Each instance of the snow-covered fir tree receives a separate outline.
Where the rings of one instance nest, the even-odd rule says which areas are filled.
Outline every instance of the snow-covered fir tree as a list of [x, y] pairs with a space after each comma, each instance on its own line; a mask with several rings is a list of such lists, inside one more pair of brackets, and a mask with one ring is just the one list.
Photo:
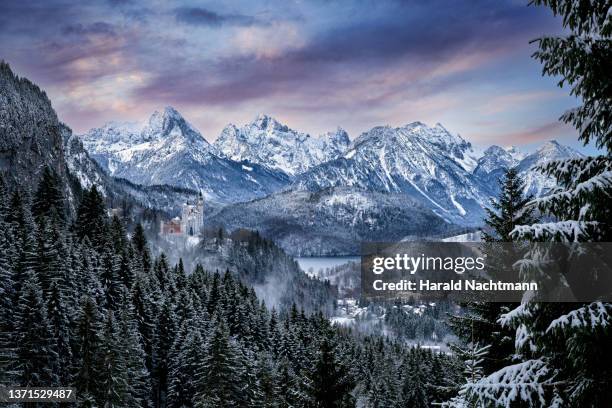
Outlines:
[[484, 371], [482, 365], [492, 345], [481, 346], [477, 343], [470, 343], [465, 347], [454, 346], [454, 351], [464, 362], [464, 381], [459, 389], [458, 394], [450, 400], [438, 405], [444, 408], [466, 408], [482, 406], [486, 406], [490, 401], [483, 402], [478, 399], [478, 395], [472, 392], [472, 386], [480, 381], [483, 377]]
[[[612, 235], [612, 211], [609, 204], [612, 197], [612, 102], [610, 98], [610, 85], [612, 81], [612, 3], [608, 1], [534, 0], [535, 4], [549, 6], [554, 13], [561, 16], [566, 30], [563, 36], [538, 39], [539, 50], [534, 56], [543, 63], [544, 74], [561, 77], [559, 86], [570, 85], [572, 94], [581, 99], [581, 105], [563, 115], [562, 120], [574, 125], [579, 133], [579, 139], [585, 143], [592, 143], [605, 152], [602, 156], [580, 158], [549, 163], [540, 170], [556, 178], [559, 186], [548, 195], [530, 202], [532, 206], [551, 218], [550, 222], [518, 226], [512, 231], [512, 239], [537, 241], [576, 242], [610, 242]], [[470, 386], [470, 390], [484, 406], [604, 407], [609, 405], [612, 394], [612, 304], [600, 301], [589, 303], [539, 303], [536, 298], [526, 297], [522, 304], [502, 316], [499, 323], [515, 330], [515, 361]], [[524, 263], [520, 273], [538, 273], [533, 263]], [[527, 255], [532, 259], [542, 259], [546, 256], [535, 249]]]
[[[449, 323], [454, 333], [466, 344], [480, 344], [488, 347], [487, 355], [482, 364], [484, 373], [488, 374], [502, 367], [511, 361], [511, 357], [514, 353], [514, 334], [512, 329], [501, 325], [498, 321], [502, 315], [518, 305], [510, 303], [473, 300], [465, 304], [464, 313], [450, 316]], [[509, 168], [500, 181], [500, 197], [496, 200], [492, 200], [492, 209], [487, 209], [487, 217], [484, 221], [488, 228], [483, 233], [484, 249], [492, 259], [501, 260], [513, 258], [500, 254], [507, 251], [506, 247], [494, 243], [512, 242], [513, 238], [511, 234], [516, 226], [535, 223], [536, 219], [533, 208], [528, 205], [533, 197], [523, 195], [524, 185], [515, 168]], [[512, 265], [497, 262], [494, 266], [508, 270], [512, 270]]]

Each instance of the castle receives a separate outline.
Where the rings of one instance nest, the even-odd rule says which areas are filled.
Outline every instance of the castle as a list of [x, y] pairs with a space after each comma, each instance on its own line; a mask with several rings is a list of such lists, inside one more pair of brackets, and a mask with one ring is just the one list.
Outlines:
[[204, 209], [202, 196], [200, 195], [196, 203], [192, 204], [187, 203], [182, 206], [181, 217], [176, 217], [171, 220], [167, 221], [162, 220], [160, 224], [160, 235], [182, 235], [197, 236], [200, 232], [203, 226], [203, 211]]

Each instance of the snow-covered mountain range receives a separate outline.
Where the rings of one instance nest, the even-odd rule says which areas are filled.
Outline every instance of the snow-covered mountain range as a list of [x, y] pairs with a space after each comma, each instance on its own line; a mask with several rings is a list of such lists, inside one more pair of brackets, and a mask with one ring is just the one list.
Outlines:
[[405, 194], [415, 199], [448, 221], [457, 222], [456, 218], [466, 220], [473, 215], [480, 215], [481, 208], [487, 205], [490, 194], [489, 190], [471, 173], [477, 163], [470, 143], [457, 135], [453, 135], [439, 124], [432, 128], [420, 122], [415, 122], [399, 128], [385, 127], [376, 127], [357, 138], [342, 157], [325, 163], [299, 175], [292, 184], [293, 188], [314, 191], [329, 187], [345, 186], [358, 188], [362, 190]]
[[82, 137], [83, 143], [88, 152], [113, 176], [124, 178], [138, 184], [150, 185], [165, 184], [193, 189], [202, 193], [206, 199], [223, 203], [246, 201], [265, 196], [284, 187], [289, 182], [289, 178], [284, 172], [276, 171], [258, 164], [228, 159], [217, 153], [215, 148], [207, 142], [205, 138], [173, 108], [167, 107], [161, 112], [154, 112], [146, 123], [141, 125], [132, 123], [126, 124], [110, 123], [101, 128], [92, 129]]
[[[222, 205], [230, 205], [226, 211], [217, 212], [213, 222], [231, 227], [246, 226], [264, 231], [288, 244], [301, 241], [274, 226], [287, 225], [310, 236], [313, 228], [322, 234], [325, 228], [370, 228], [372, 234], [398, 222], [389, 209], [394, 205], [401, 206], [401, 197], [420, 214], [432, 214], [449, 228], [481, 225], [485, 208], [498, 193], [498, 180], [506, 168], [517, 167], [526, 183], [526, 193], [543, 196], [554, 185], [554, 181], [536, 171], [535, 167], [551, 160], [579, 156], [578, 152], [552, 140], [527, 156], [514, 147], [491, 146], [479, 155], [468, 141], [438, 124], [432, 127], [420, 122], [413, 122], [401, 127], [380, 126], [363, 133], [354, 140], [342, 129], [315, 137], [292, 129], [267, 115], [259, 115], [252, 122], [240, 127], [229, 124], [212, 145], [173, 108], [169, 107], [140, 124], [113, 123], [91, 130], [80, 138], [90, 155], [111, 174], [144, 185], [166, 184], [201, 191], [206, 198]], [[348, 198], [360, 197], [360, 204], [342, 207], [361, 213], [363, 219], [351, 227], [352, 217], [344, 217], [334, 225], [320, 222], [328, 217], [333, 204]], [[306, 214], [295, 218], [297, 202], [308, 209]], [[343, 234], [341, 247], [346, 249], [351, 233]], [[360, 240], [367, 235], [364, 230], [353, 237]], [[311, 242], [328, 243], [321, 236]], [[375, 215], [383, 207], [386, 214]], [[444, 229], [436, 221], [436, 231]], [[328, 197], [321, 201], [320, 192]], [[385, 193], [394, 197], [383, 199]]]

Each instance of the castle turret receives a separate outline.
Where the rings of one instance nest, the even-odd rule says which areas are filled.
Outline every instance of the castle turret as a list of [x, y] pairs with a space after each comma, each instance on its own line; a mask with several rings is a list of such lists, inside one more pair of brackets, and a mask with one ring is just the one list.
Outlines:
[[199, 234], [203, 226], [203, 200], [201, 194], [200, 194], [196, 203], [194, 204], [187, 204], [183, 205], [181, 221], [182, 231], [186, 234], [194, 236]]

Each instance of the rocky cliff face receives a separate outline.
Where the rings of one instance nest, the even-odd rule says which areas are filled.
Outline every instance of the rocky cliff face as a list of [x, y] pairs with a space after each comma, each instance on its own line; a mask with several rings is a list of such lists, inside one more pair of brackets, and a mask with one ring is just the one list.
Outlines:
[[159, 209], [170, 212], [179, 204], [196, 196], [196, 192], [168, 186], [144, 187], [112, 177], [88, 154], [79, 138], [74, 135], [69, 127], [60, 122], [46, 94], [37, 86], [28, 80], [15, 75], [6, 63], [0, 62], [0, 168], [9, 184], [22, 188], [36, 189], [42, 170], [47, 166], [55, 170], [60, 178], [65, 189], [64, 193], [70, 210], [74, 211], [78, 195], [82, 188], [88, 188], [95, 184], [108, 199], [110, 205], [126, 201], [138, 207]]
[[[28, 180], [30, 185], [36, 186], [42, 171], [46, 165], [53, 168], [65, 183], [68, 179], [68, 173], [65, 162], [63, 140], [63, 128], [59, 121], [50, 101], [44, 91], [27, 79], [19, 77], [13, 73], [8, 64], [0, 61], [0, 168], [6, 175], [9, 183], [22, 185], [24, 180]], [[65, 192], [70, 195], [69, 191]]]

